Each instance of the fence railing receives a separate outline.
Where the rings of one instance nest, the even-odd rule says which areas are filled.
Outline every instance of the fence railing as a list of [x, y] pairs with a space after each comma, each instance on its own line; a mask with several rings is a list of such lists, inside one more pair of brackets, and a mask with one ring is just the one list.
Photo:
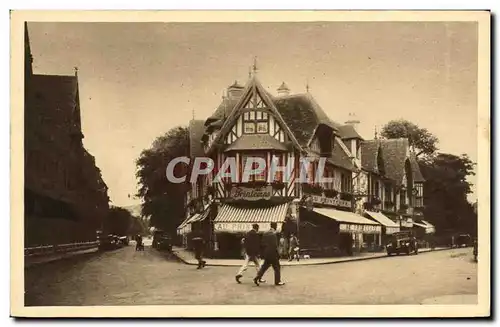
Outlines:
[[41, 256], [61, 253], [65, 253], [84, 250], [96, 247], [99, 245], [99, 241], [93, 241], [89, 242], [80, 242], [67, 244], [49, 245], [25, 248], [24, 251], [25, 256]]

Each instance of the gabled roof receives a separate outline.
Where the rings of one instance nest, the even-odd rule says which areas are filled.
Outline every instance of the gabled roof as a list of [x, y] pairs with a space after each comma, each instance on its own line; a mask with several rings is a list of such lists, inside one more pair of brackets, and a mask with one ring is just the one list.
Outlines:
[[381, 145], [382, 153], [384, 160], [386, 176], [387, 177], [392, 180], [399, 184], [402, 183], [405, 172], [405, 162], [407, 158], [407, 153], [409, 145], [408, 140], [404, 138], [397, 139], [383, 139], [379, 140]]
[[238, 103], [239, 99], [231, 99], [227, 97], [224, 97], [222, 101], [217, 108], [213, 114], [205, 121], [205, 125], [208, 125], [213, 122], [218, 120], [222, 120], [225, 118], [227, 118], [232, 111], [236, 104]]
[[[250, 98], [250, 96], [256, 92], [260, 95], [261, 99], [265, 102], [274, 115], [276, 120], [278, 121], [294, 145], [299, 148], [301, 146], [288, 126], [274, 104], [274, 99], [263, 87], [254, 75], [245, 86], [242, 96], [238, 98], [236, 105], [233, 106], [229, 115], [222, 126], [221, 131], [213, 142], [214, 145], [223, 137], [224, 137], [236, 121], [239, 116], [238, 109], [244, 105]], [[215, 147], [213, 146], [207, 151], [209, 152]], [[209, 123], [208, 119], [205, 124]], [[223, 113], [225, 112], [223, 108]]]
[[414, 153], [411, 153], [410, 156], [410, 162], [413, 174], [413, 181], [418, 183], [422, 183], [425, 182], [425, 179], [422, 174], [416, 157]]
[[335, 133], [338, 133], [337, 127], [341, 125], [337, 123], [333, 122], [316, 102], [310, 94], [296, 94], [298, 95], [293, 95], [276, 98], [274, 102], [276, 107], [296, 138], [302, 146], [307, 146], [313, 135], [318, 125], [323, 124], [328, 126], [333, 129]]
[[340, 137], [345, 140], [350, 139], [358, 139], [363, 140], [363, 138], [356, 130], [354, 126], [348, 124], [346, 125], [342, 125], [337, 127], [339, 132]]
[[342, 148], [341, 144], [341, 140], [337, 138], [334, 139], [336, 143], [333, 148], [332, 156], [328, 159], [329, 162], [338, 167], [341, 167], [351, 171], [355, 171], [355, 167], [348, 153]]
[[202, 137], [204, 133], [204, 120], [191, 120], [189, 124], [189, 138], [190, 150], [190, 154], [191, 158], [204, 156], [204, 150], [201, 141]]
[[273, 149], [277, 150], [286, 151], [287, 150], [286, 146], [268, 134], [244, 134], [231, 144], [229, 146], [224, 152], [239, 150], [266, 150]]
[[379, 174], [378, 166], [378, 162], [377, 157], [379, 152], [380, 146], [380, 140], [369, 140], [362, 142], [361, 147], [361, 164], [362, 168], [368, 171]]

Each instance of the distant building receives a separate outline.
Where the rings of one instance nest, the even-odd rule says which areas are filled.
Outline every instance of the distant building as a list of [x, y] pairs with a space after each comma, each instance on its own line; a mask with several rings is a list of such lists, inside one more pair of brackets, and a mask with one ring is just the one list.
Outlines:
[[[207, 176], [200, 177], [187, 195], [187, 218], [179, 227], [178, 233], [185, 236], [193, 229], [200, 229], [205, 233], [212, 250], [219, 255], [239, 256], [239, 241], [244, 233], [250, 229], [252, 223], [260, 223], [262, 231], [268, 229], [271, 221], [278, 223], [278, 229], [286, 235], [292, 232], [298, 233], [303, 247], [310, 249], [345, 249], [351, 244], [358, 246], [382, 246], [382, 238], [403, 228], [413, 228], [412, 222], [420, 217], [416, 213], [423, 208], [423, 179], [415, 157], [411, 152], [407, 139], [381, 140], [365, 140], [358, 134], [354, 117], [344, 124], [337, 123], [329, 117], [307, 89], [306, 93], [292, 94], [284, 82], [277, 90], [277, 95], [270, 94], [253, 74], [244, 87], [234, 82], [227, 90], [227, 94], [211, 116], [205, 120], [192, 120], [189, 127], [192, 157], [211, 157], [215, 164], [215, 170]], [[252, 157], [261, 157], [270, 168], [271, 159], [277, 160], [280, 167], [291, 163], [290, 179], [284, 179], [284, 173], [271, 174], [269, 169], [247, 181], [242, 180], [246, 161]], [[218, 183], [214, 178], [227, 158], [235, 158], [237, 182], [225, 178]], [[306, 174], [307, 183], [297, 183], [301, 169], [300, 157], [312, 158]], [[318, 183], [314, 177], [319, 169], [319, 158], [325, 158], [324, 176], [332, 178], [330, 182]]]
[[78, 78], [77, 73], [73, 76], [39, 75], [33, 73], [32, 60], [27, 24], [25, 26], [25, 145], [25, 246], [34, 246], [44, 244], [70, 243], [95, 239], [96, 232], [109, 209], [108, 202], [107, 187], [103, 180], [94, 158], [83, 146], [82, 139]]

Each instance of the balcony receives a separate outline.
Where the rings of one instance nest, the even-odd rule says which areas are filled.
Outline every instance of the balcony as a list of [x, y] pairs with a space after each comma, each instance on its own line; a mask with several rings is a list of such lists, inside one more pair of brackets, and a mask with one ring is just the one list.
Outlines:
[[384, 201], [383, 208], [383, 210], [393, 212], [395, 211], [395, 203], [392, 201]]

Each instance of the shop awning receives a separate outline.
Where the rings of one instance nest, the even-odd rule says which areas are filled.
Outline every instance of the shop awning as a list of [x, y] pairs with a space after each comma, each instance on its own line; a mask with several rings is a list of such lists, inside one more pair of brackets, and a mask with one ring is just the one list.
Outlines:
[[190, 223], [195, 219], [196, 219], [201, 215], [197, 213], [197, 214], [192, 215], [194, 216], [189, 217], [179, 225], [177, 229], [181, 229]]
[[416, 226], [424, 228], [426, 232], [426, 234], [431, 234], [435, 232], [435, 226], [428, 222], [423, 220], [419, 221], [421, 222], [413, 222], [413, 225]]
[[244, 232], [249, 231], [254, 223], [259, 224], [259, 230], [269, 230], [271, 222], [277, 222], [279, 231], [281, 229], [281, 225], [285, 219], [288, 207], [288, 203], [258, 208], [252, 208], [240, 207], [227, 204], [221, 206], [217, 215], [214, 220], [214, 231], [219, 232], [223, 231], [230, 232]]
[[382, 225], [386, 227], [386, 234], [392, 234], [400, 231], [400, 225], [395, 222], [381, 213], [379, 212], [365, 211], [368, 215], [374, 219]]
[[374, 233], [381, 233], [381, 225], [366, 218], [360, 215], [350, 212], [343, 211], [327, 208], [314, 208], [313, 211], [319, 214], [327, 217], [339, 222], [339, 226], [340, 232], [351, 232]]
[[199, 214], [200, 213], [197, 213], [188, 218], [183, 222], [179, 225], [177, 229], [181, 229], [188, 225], [193, 223], [195, 222], [202, 221], [208, 217], [209, 211], [207, 208], [203, 213]]

